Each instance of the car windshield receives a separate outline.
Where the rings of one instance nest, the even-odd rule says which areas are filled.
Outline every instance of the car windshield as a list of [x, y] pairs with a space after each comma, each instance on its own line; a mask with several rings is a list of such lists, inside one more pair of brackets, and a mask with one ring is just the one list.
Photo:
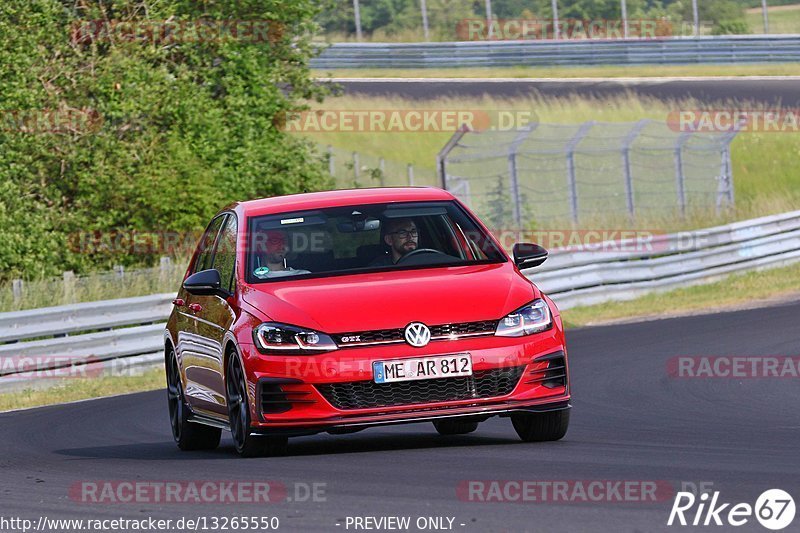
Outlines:
[[410, 202], [341, 207], [254, 217], [249, 218], [248, 279], [251, 283], [282, 280], [288, 278], [346, 274], [373, 271], [504, 262], [506, 258], [487, 233], [455, 202]]

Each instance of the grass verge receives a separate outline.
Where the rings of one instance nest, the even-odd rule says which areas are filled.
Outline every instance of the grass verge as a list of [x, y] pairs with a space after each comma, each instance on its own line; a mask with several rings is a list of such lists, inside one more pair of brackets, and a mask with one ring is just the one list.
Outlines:
[[[675, 309], [680, 308], [680, 314], [697, 314], [701, 312], [758, 305], [773, 300], [795, 295], [800, 300], [800, 264], [790, 266], [732, 276], [715, 283], [684, 288], [664, 293], [648, 295], [631, 301], [610, 303], [569, 309], [561, 312], [567, 329], [624, 320], [629, 321], [663, 318], [676, 315]], [[164, 388], [164, 369], [157, 368], [135, 377], [105, 377], [93, 379], [82, 378], [45, 390], [27, 390], [20, 392], [0, 394], [0, 411], [32, 407], [125, 393], [160, 389]]]
[[161, 367], [145, 371], [139, 376], [109, 376], [93, 378], [82, 378], [63, 380], [60, 384], [44, 389], [27, 389], [16, 392], [8, 392], [0, 394], [0, 412], [9, 410], [27, 408], [128, 393], [161, 389], [165, 387], [164, 371]]
[[149, 268], [127, 271], [121, 276], [114, 273], [92, 273], [66, 281], [62, 278], [24, 280], [20, 297], [15, 296], [11, 280], [0, 284], [0, 313], [86, 302], [142, 296], [163, 293], [177, 292], [185, 273], [188, 259], [179, 259], [167, 268]]
[[[768, 8], [768, 12], [769, 34], [795, 34], [800, 33], [800, 4], [791, 4], [793, 5], [773, 6]], [[762, 10], [760, 7], [745, 9], [745, 19], [751, 30], [755, 33], [763, 33], [763, 25]]]
[[314, 70], [313, 74], [320, 78], [494, 78], [577, 78], [672, 77], [733, 77], [756, 76], [796, 76], [800, 70], [799, 63], [771, 63], [767, 64], [708, 65], [616, 66], [547, 67], [461, 68], [411, 69], [373, 68], [358, 69]]
[[654, 293], [626, 302], [613, 302], [604, 304], [574, 308], [563, 311], [562, 316], [567, 327], [572, 328], [618, 321], [657, 319], [666, 317], [736, 308], [753, 307], [767, 304], [771, 301], [793, 298], [800, 299], [800, 263], [790, 266], [733, 275], [714, 283], [689, 287], [662, 293]]

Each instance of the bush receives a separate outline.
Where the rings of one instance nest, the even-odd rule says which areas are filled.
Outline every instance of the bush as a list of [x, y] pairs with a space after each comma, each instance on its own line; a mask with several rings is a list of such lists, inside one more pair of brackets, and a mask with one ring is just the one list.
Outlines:
[[[125, 249], [86, 253], [69, 248], [70, 236], [78, 232], [140, 231], [145, 232], [200, 230], [212, 214], [230, 201], [327, 188], [331, 185], [320, 157], [306, 141], [288, 135], [279, 127], [285, 115], [303, 108], [300, 102], [309, 99], [321, 100], [327, 92], [311, 81], [307, 62], [314, 53], [309, 41], [317, 26], [312, 21], [318, 10], [313, 0], [218, 0], [212, 4], [190, 0], [112, 0], [100, 4], [53, 0], [5, 0], [0, 6], [0, 108], [0, 212], [0, 267], [3, 278], [51, 275], [66, 270], [84, 271], [116, 264], [148, 263], [153, 259]], [[254, 43], [230, 38], [194, 42], [160, 39], [136, 40], [98, 35], [75, 39], [75, 28], [90, 28], [88, 20], [141, 21], [142, 12], [151, 20], [270, 20], [269, 40]], [[55, 126], [46, 121], [58, 116]]]
[[729, 20], [727, 21], [721, 21], [717, 24], [716, 24], [712, 30], [712, 35], [738, 35], [749, 34], [750, 30], [748, 24], [743, 20]]

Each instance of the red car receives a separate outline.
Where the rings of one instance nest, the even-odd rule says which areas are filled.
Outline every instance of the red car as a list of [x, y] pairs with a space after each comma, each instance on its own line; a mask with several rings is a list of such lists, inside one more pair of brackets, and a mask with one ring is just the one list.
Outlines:
[[175, 440], [181, 450], [216, 448], [223, 428], [231, 431], [237, 452], [244, 456], [281, 453], [289, 437], [323, 432], [347, 433], [378, 425], [431, 421], [439, 434], [450, 435], [474, 432], [480, 422], [496, 415], [509, 417], [522, 441], [558, 440], [567, 432], [570, 404], [567, 357], [559, 309], [518, 270], [542, 264], [548, 252], [535, 244], [516, 244], [511, 258], [482, 223], [450, 193], [434, 188], [380, 188], [308, 193], [236, 203], [224, 208], [209, 224], [188, 269], [165, 331], [165, 356], [170, 419]]

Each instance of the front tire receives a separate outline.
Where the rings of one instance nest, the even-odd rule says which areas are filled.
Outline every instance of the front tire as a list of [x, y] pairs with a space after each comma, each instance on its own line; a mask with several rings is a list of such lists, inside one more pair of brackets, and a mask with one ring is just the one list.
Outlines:
[[521, 440], [528, 442], [533, 442], [556, 441], [564, 437], [567, 431], [569, 423], [570, 413], [569, 409], [554, 411], [539, 413], [516, 413], [511, 416], [512, 423]]
[[244, 373], [235, 353], [231, 353], [228, 358], [226, 377], [226, 389], [231, 433], [237, 453], [243, 457], [275, 456], [285, 453], [288, 442], [288, 437], [251, 435], [251, 418], [247, 393], [247, 387]]
[[190, 410], [184, 396], [177, 359], [173, 349], [169, 347], [166, 358], [167, 395], [170, 419], [173, 437], [179, 449], [184, 451], [201, 450], [211, 450], [218, 447], [221, 437], [221, 429], [189, 422]]

